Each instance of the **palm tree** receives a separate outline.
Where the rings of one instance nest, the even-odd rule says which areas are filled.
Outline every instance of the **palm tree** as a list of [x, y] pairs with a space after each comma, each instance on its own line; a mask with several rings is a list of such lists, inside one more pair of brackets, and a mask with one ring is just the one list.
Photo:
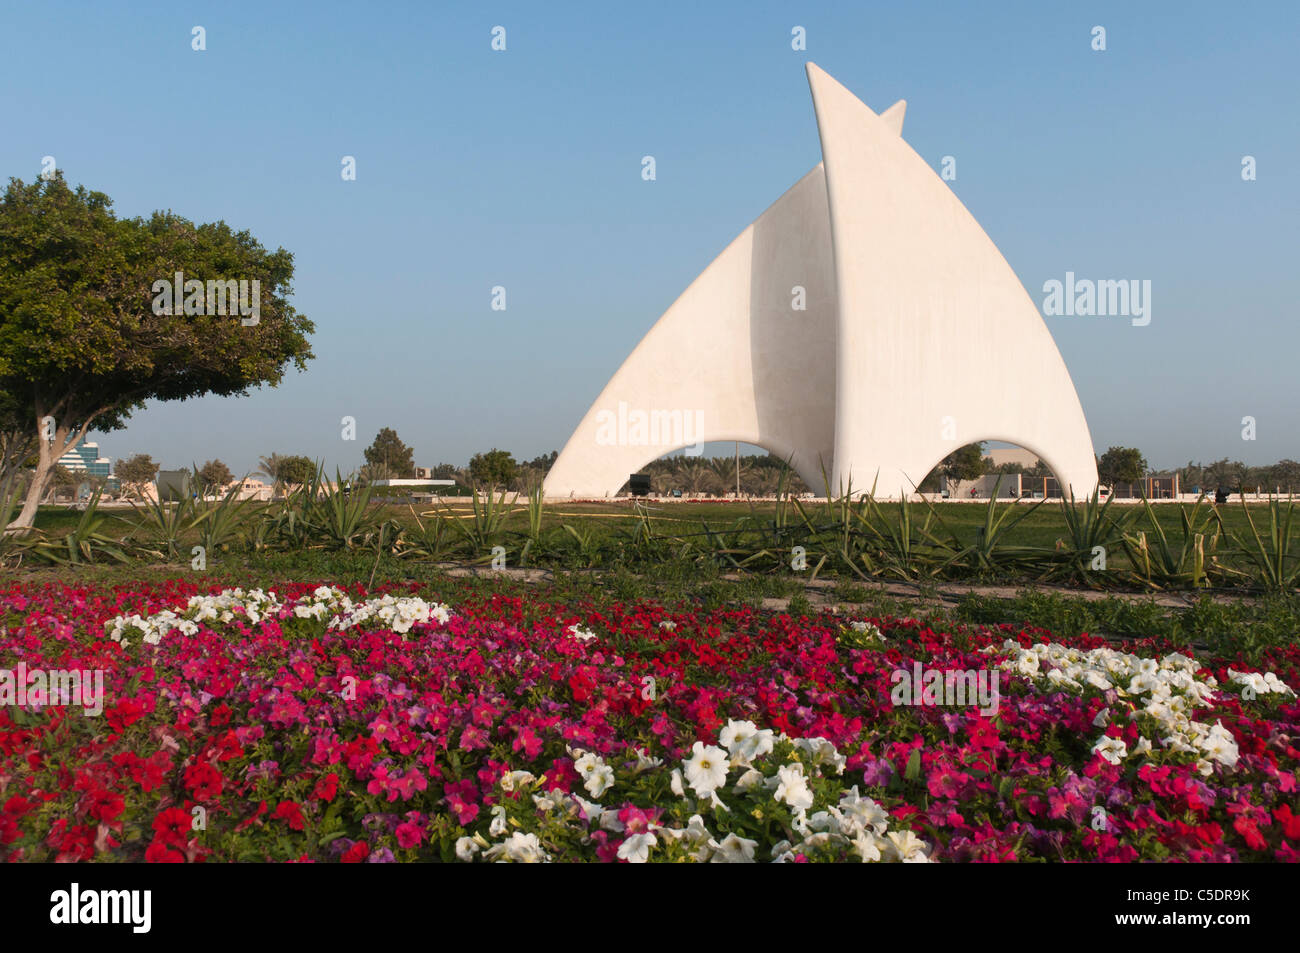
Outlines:
[[674, 472], [659, 468], [650, 469], [652, 491], [658, 496], [664, 496], [670, 493], [675, 487], [676, 480]]
[[269, 478], [275, 483], [279, 483], [279, 471], [284, 457], [276, 453], [272, 453], [268, 456], [264, 456], [259, 459], [259, 468], [255, 473]]
[[716, 484], [722, 493], [735, 492], [738, 471], [742, 480], [752, 468], [752, 464], [747, 460], [739, 460], [739, 458], [723, 457], [718, 457], [709, 459], [708, 466], [716, 477]]
[[693, 493], [712, 492], [717, 480], [716, 474], [709, 465], [700, 460], [683, 457], [677, 466], [676, 471], [677, 479], [684, 484], [684, 489]]
[[745, 487], [746, 491], [762, 496], [775, 496], [782, 478], [782, 471], [775, 467], [755, 468], [749, 476]]

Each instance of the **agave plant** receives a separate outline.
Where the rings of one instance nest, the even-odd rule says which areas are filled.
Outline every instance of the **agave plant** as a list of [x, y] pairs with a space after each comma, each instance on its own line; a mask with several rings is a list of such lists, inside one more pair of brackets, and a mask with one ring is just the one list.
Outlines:
[[203, 514], [198, 512], [194, 498], [185, 495], [173, 502], [164, 501], [160, 494], [152, 500], [142, 505], [131, 502], [132, 510], [141, 516], [132, 531], [131, 535], [141, 534], [149, 537], [151, 545], [145, 545], [143, 551], [165, 561], [180, 559], [182, 539], [203, 519]]
[[431, 514], [431, 519], [426, 523], [414, 509], [408, 506], [416, 525], [415, 532], [406, 531], [395, 541], [396, 555], [401, 558], [442, 560], [450, 549], [450, 534], [447, 529], [453, 521], [437, 513]]
[[323, 479], [323, 471], [318, 470], [307, 495], [309, 531], [330, 548], [350, 548], [389, 538], [396, 528], [383, 518], [380, 510], [370, 510], [371, 488], [345, 488], [343, 480], [336, 469], [336, 480], [332, 486]]
[[897, 519], [891, 519], [882, 505], [871, 495], [866, 498], [866, 511], [853, 511], [864, 536], [859, 561], [877, 574], [907, 579], [939, 576], [961, 554], [956, 544], [945, 541], [938, 536], [936, 523], [940, 523], [932, 504], [928, 504], [924, 520], [918, 523], [914, 504], [904, 495], [895, 504]]
[[[979, 526], [973, 543], [963, 546], [957, 536], [949, 530], [953, 552], [940, 567], [941, 572], [957, 564], [980, 575], [996, 571], [1022, 573], [1041, 562], [1045, 550], [1035, 546], [1013, 546], [1005, 544], [1005, 538], [1013, 529], [1045, 503], [1045, 499], [1027, 507], [1003, 502], [999, 513], [999, 492], [1001, 479], [999, 475], [986, 507], [983, 524]], [[943, 525], [942, 519], [931, 503], [927, 502], [933, 515]]]
[[1293, 500], [1282, 501], [1272, 498], [1269, 503], [1269, 525], [1266, 537], [1262, 537], [1243, 498], [1241, 504], [1251, 532], [1251, 538], [1245, 544], [1238, 540], [1238, 546], [1254, 569], [1252, 579], [1268, 590], [1286, 592], [1294, 591], [1300, 578], [1300, 550], [1292, 528], [1292, 522], [1296, 506]]
[[528, 512], [528, 535], [530, 543], [537, 543], [540, 539], [542, 527], [544, 507], [543, 484], [539, 481], [532, 485], [529, 491], [527, 508]]
[[15, 548], [18, 534], [7, 529], [17, 513], [22, 495], [20, 490], [12, 486], [13, 481], [11, 476], [0, 489], [0, 557], [5, 556], [11, 549]]
[[96, 562], [98, 556], [105, 556], [116, 562], [127, 563], [131, 557], [123, 550], [122, 541], [105, 534], [101, 529], [108, 519], [97, 511], [101, 493], [97, 490], [87, 503], [76, 526], [62, 538], [48, 540], [42, 539], [31, 543], [27, 548], [37, 558], [61, 565], [70, 565]]
[[514, 510], [506, 502], [506, 492], [502, 490], [498, 498], [490, 488], [481, 496], [476, 488], [471, 494], [471, 512], [464, 520], [448, 508], [448, 517], [475, 553], [483, 560], [490, 559], [490, 555], [483, 555], [503, 541], [505, 522]]
[[1057, 544], [1062, 560], [1048, 575], [1078, 580], [1094, 588], [1100, 588], [1098, 573], [1107, 565], [1106, 554], [1121, 550], [1126, 532], [1139, 514], [1133, 509], [1117, 519], [1108, 514], [1114, 497], [1101, 502], [1099, 488], [1094, 488], [1092, 494], [1082, 501], [1077, 501], [1072, 493], [1061, 501], [1061, 512], [1065, 528], [1065, 535]]
[[239, 499], [244, 484], [242, 480], [228, 489], [221, 499], [211, 502], [198, 503], [195, 507], [198, 517], [195, 523], [198, 531], [198, 544], [210, 553], [225, 547], [239, 538], [263, 508], [248, 499]]
[[1212, 505], [1202, 509], [1207, 500], [1203, 494], [1190, 509], [1180, 506], [1181, 539], [1176, 544], [1172, 542], [1147, 499], [1142, 500], [1143, 511], [1150, 526], [1150, 536], [1147, 531], [1125, 532], [1122, 538], [1125, 552], [1135, 574], [1150, 588], [1186, 587], [1199, 588], [1210, 584], [1210, 570], [1216, 568], [1218, 544], [1223, 530], [1222, 517]]

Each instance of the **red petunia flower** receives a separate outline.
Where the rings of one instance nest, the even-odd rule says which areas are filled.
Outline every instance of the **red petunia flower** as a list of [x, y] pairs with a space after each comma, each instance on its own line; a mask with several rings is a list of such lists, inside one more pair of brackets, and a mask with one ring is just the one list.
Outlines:
[[296, 831], [304, 830], [305, 822], [301, 808], [295, 801], [281, 801], [274, 812], [273, 817], [286, 822], [290, 828]]
[[166, 843], [156, 839], [146, 850], [145, 859], [147, 863], [185, 863], [184, 855]]
[[188, 837], [191, 827], [192, 818], [190, 813], [179, 807], [174, 807], [163, 811], [154, 819], [153, 828], [156, 834], [156, 842], [180, 846], [184, 845]]
[[364, 841], [356, 841], [342, 856], [341, 863], [361, 863], [365, 861], [370, 853], [370, 848], [368, 843]]
[[124, 810], [124, 800], [121, 795], [107, 791], [98, 791], [91, 794], [87, 808], [89, 815], [105, 823], [110, 823], [118, 818]]
[[198, 801], [211, 801], [215, 799], [221, 794], [223, 785], [223, 777], [217, 769], [207, 762], [198, 762], [187, 767], [184, 773], [184, 782], [186, 787]]
[[325, 775], [319, 780], [314, 789], [312, 796], [327, 802], [332, 802], [337, 793], [339, 784], [339, 776], [332, 772]]
[[1294, 815], [1289, 804], [1284, 804], [1283, 806], [1273, 811], [1273, 815], [1282, 825], [1285, 838], [1293, 840], [1300, 840], [1300, 815]]

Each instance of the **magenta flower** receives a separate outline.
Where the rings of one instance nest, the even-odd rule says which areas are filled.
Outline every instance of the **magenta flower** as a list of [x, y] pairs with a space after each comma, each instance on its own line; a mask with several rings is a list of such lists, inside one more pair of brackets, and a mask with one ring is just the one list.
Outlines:
[[408, 821], [396, 826], [395, 835], [399, 846], [405, 849], [412, 849], [418, 847], [424, 840], [424, 830], [420, 825], [413, 822]]

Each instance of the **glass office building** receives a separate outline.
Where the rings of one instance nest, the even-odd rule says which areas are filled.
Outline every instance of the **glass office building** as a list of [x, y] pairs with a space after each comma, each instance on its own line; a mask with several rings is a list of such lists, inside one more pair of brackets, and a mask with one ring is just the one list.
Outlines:
[[58, 463], [73, 473], [84, 473], [105, 477], [109, 476], [111, 468], [111, 461], [106, 457], [100, 455], [98, 444], [94, 442], [88, 442], [83, 439], [60, 458]]

